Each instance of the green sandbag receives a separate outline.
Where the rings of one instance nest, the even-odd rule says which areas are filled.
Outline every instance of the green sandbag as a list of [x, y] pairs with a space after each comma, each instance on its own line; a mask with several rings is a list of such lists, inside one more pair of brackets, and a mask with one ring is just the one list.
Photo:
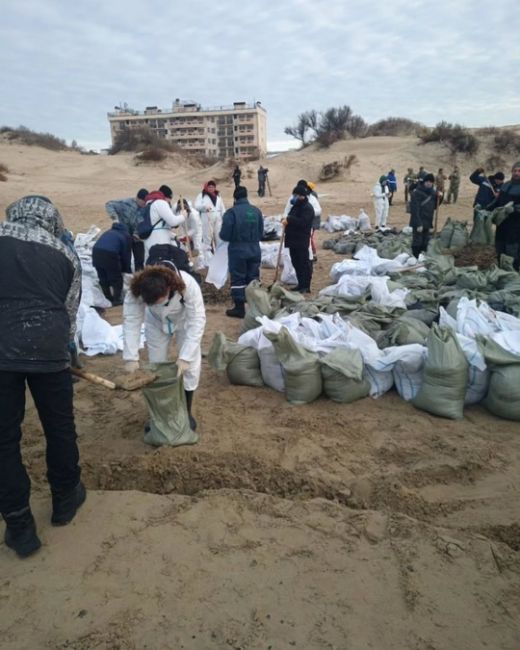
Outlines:
[[488, 278], [486, 272], [476, 270], [474, 271], [468, 270], [462, 267], [458, 272], [456, 287], [460, 289], [466, 289], [478, 291], [482, 291], [486, 289], [488, 282]]
[[208, 363], [215, 369], [220, 371], [225, 370], [231, 384], [258, 387], [262, 387], [264, 384], [262, 378], [258, 353], [255, 349], [249, 346], [245, 346], [239, 343], [229, 341], [222, 332], [217, 332], [214, 337], [208, 356]]
[[479, 339], [480, 346], [491, 373], [487, 396], [483, 401], [484, 406], [492, 413], [502, 418], [516, 421], [520, 421], [520, 357], [509, 352], [490, 339]]
[[427, 411], [435, 415], [452, 419], [461, 419], [463, 415], [464, 402], [468, 378], [468, 364], [454, 332], [450, 329], [433, 324], [427, 340], [427, 357], [423, 372], [423, 382], [418, 394], [412, 402], [417, 408]]
[[280, 301], [270, 295], [266, 288], [261, 285], [259, 281], [254, 280], [246, 287], [245, 292], [247, 307], [246, 314], [243, 322], [242, 333], [259, 326], [256, 317], [263, 316], [273, 317], [276, 311], [280, 309], [281, 305]]
[[381, 347], [405, 345], [414, 343], [424, 345], [431, 329], [424, 323], [417, 319], [402, 316], [391, 324], [384, 333], [384, 337], [381, 340]]
[[458, 249], [463, 247], [467, 244], [468, 238], [467, 223], [458, 221], [448, 218], [439, 235], [439, 239], [443, 248], [448, 249]]
[[189, 445], [197, 443], [199, 439], [198, 434], [190, 429], [190, 425], [182, 377], [177, 377], [177, 367], [175, 363], [168, 362], [157, 364], [149, 364], [146, 369], [158, 375], [158, 379], [142, 388], [143, 395], [147, 404], [150, 416], [149, 429], [145, 432], [144, 439], [145, 443], [155, 446], [174, 446]]
[[276, 355], [282, 367], [285, 381], [285, 392], [287, 400], [294, 404], [303, 404], [311, 402], [318, 398], [322, 392], [322, 379], [318, 354], [308, 351], [293, 340], [287, 328], [282, 327], [279, 333], [266, 333], [265, 335], [273, 344]]
[[370, 390], [370, 383], [363, 379], [363, 369], [364, 365], [362, 356], [359, 350], [353, 349], [338, 348], [321, 359], [321, 372], [323, 380], [323, 390], [326, 396], [339, 403], [350, 403], [367, 396]]

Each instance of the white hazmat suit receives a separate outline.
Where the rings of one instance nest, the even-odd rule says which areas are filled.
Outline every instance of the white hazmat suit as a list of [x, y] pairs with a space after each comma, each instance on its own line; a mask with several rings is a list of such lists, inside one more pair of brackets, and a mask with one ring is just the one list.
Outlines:
[[194, 207], [200, 214], [202, 225], [202, 239], [204, 247], [208, 250], [212, 248], [215, 250], [221, 241], [219, 235], [221, 228], [223, 215], [225, 211], [225, 206], [220, 194], [216, 195], [215, 205], [207, 193], [201, 192], [197, 197], [194, 203]]
[[382, 185], [379, 181], [373, 186], [372, 195], [374, 204], [376, 227], [381, 228], [386, 227], [389, 210], [389, 190], [387, 185]]

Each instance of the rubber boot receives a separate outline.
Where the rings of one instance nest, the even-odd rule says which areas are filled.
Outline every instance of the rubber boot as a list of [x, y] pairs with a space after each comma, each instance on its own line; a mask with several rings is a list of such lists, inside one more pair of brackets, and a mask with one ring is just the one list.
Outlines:
[[5, 540], [5, 544], [16, 552], [19, 557], [24, 558], [29, 556], [36, 552], [41, 546], [41, 542], [37, 535], [35, 521], [29, 506], [22, 510], [3, 516], [6, 523]]
[[79, 481], [75, 488], [67, 492], [52, 492], [52, 504], [53, 508], [51, 522], [54, 526], [61, 526], [66, 525], [72, 521], [81, 505], [86, 501], [86, 490], [83, 483]]
[[412, 253], [414, 257], [418, 259], [421, 252], [421, 247], [419, 246], [412, 246]]
[[112, 302], [113, 299], [110, 286], [108, 285], [100, 284], [101, 289], [105, 298], [111, 302]]
[[190, 427], [192, 431], [196, 431], [197, 427], [197, 423], [195, 419], [192, 415], [192, 407], [194, 391], [189, 391], [185, 390], [186, 402], [188, 414], [189, 415]]
[[123, 304], [122, 294], [123, 290], [123, 280], [122, 275], [118, 280], [111, 285], [112, 292], [113, 296], [112, 301], [111, 300], [113, 306], [118, 306]]
[[234, 303], [234, 307], [230, 309], [226, 310], [226, 316], [236, 318], [245, 318], [245, 305], [243, 302], [239, 302], [235, 301]]

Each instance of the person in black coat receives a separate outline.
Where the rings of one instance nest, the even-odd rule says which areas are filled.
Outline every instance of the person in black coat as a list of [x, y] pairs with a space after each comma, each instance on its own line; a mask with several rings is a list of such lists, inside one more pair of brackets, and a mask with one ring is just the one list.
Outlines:
[[70, 366], [81, 287], [81, 266], [77, 255], [62, 241], [64, 226], [59, 212], [48, 198], [36, 195], [23, 197], [7, 207], [5, 223], [0, 224], [0, 356], [0, 512], [6, 522], [5, 543], [21, 557], [29, 556], [41, 547], [30, 505], [30, 480], [22, 461], [20, 446], [25, 408], [25, 393], [28, 386], [40, 419], [46, 440], [47, 475], [52, 495], [52, 524], [59, 525], [69, 524], [87, 495], [80, 478], [79, 457], [73, 411], [73, 390]]
[[242, 173], [238, 165], [236, 165], [233, 172], [232, 177], [235, 185], [235, 189], [237, 189], [240, 185], [240, 184]]
[[480, 205], [481, 208], [486, 209], [494, 202], [503, 183], [505, 178], [503, 172], [498, 172], [490, 176], [486, 176], [484, 168], [479, 168], [470, 175], [469, 180], [474, 184], [480, 186], [474, 198], [473, 206]]
[[503, 254], [513, 257], [513, 265], [516, 270], [520, 270], [520, 160], [513, 165], [511, 180], [503, 184], [496, 200], [490, 207], [502, 207], [512, 202], [511, 211], [507, 217], [497, 226], [495, 242], [498, 260], [500, 261], [500, 256]]
[[431, 231], [433, 227], [434, 216], [437, 205], [438, 196], [434, 184], [435, 179], [433, 174], [430, 173], [425, 175], [411, 195], [410, 206], [410, 220], [409, 225], [413, 228], [412, 243], [412, 253], [417, 259], [420, 253], [426, 251], [428, 246]]
[[297, 185], [293, 191], [293, 196], [291, 200], [292, 206], [287, 218], [282, 222], [285, 227], [285, 247], [289, 249], [291, 260], [297, 276], [298, 284], [295, 290], [304, 293], [310, 293], [310, 289], [312, 277], [312, 264], [309, 253], [310, 240], [314, 216], [314, 210], [308, 199], [308, 189], [302, 185]]
[[103, 233], [96, 242], [93, 248], [92, 259], [93, 265], [97, 272], [100, 285], [104, 295], [114, 306], [122, 304], [123, 274], [131, 274], [132, 239], [125, 224], [116, 222], [111, 229]]

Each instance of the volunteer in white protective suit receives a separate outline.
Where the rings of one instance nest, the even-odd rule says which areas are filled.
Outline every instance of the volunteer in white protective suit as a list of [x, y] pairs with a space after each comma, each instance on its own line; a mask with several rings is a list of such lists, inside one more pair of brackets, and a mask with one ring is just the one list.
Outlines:
[[186, 243], [186, 232], [191, 242], [191, 252], [198, 254], [202, 253], [202, 224], [199, 212], [192, 206], [191, 201], [182, 198], [183, 205], [181, 210], [180, 200], [179, 198], [174, 211], [175, 215], [180, 215], [185, 217], [185, 226], [181, 226], [177, 231], [177, 238], [182, 244]]
[[166, 261], [157, 265], [149, 266], [134, 276], [124, 302], [123, 315], [123, 331], [124, 345], [123, 356], [126, 372], [136, 372], [139, 367], [139, 347], [141, 327], [144, 320], [149, 362], [156, 363], [168, 361], [170, 344], [175, 336], [178, 353], [176, 362], [179, 370], [183, 375], [188, 413], [192, 430], [196, 431], [196, 422], [192, 415], [193, 394], [199, 383], [201, 368], [201, 343], [206, 321], [205, 309], [200, 288], [194, 278], [184, 271], [178, 271], [172, 263]]
[[144, 240], [145, 248], [145, 261], [148, 256], [151, 248], [157, 244], [170, 244], [175, 243], [175, 233], [171, 230], [184, 222], [184, 216], [174, 214], [171, 207], [171, 201], [173, 193], [170, 187], [163, 185], [156, 191], [152, 192], [146, 196], [146, 206], [150, 208], [150, 223], [153, 229], [148, 238]]
[[225, 211], [224, 203], [219, 192], [216, 188], [216, 183], [210, 180], [204, 186], [202, 191], [197, 197], [194, 204], [195, 208], [200, 214], [202, 225], [202, 239], [204, 248], [208, 251], [215, 251], [220, 242], [219, 234], [221, 229], [223, 215]]
[[[314, 183], [308, 183], [304, 179], [300, 179], [297, 183], [296, 187], [301, 187], [305, 189], [308, 201], [313, 208], [315, 217], [314, 216], [313, 224], [309, 246], [309, 258], [314, 261], [317, 261], [316, 252], [316, 248], [314, 238], [314, 234], [315, 230], [319, 230], [321, 223], [321, 219], [322, 209], [318, 199], [317, 193], [314, 191], [316, 187]], [[284, 219], [288, 216], [290, 211], [293, 206], [293, 199], [295, 195], [294, 194], [289, 197], [284, 210]]]
[[372, 195], [374, 203], [376, 226], [376, 228], [385, 228], [387, 224], [387, 220], [389, 211], [389, 191], [387, 177], [382, 175], [377, 183], [373, 186]]

